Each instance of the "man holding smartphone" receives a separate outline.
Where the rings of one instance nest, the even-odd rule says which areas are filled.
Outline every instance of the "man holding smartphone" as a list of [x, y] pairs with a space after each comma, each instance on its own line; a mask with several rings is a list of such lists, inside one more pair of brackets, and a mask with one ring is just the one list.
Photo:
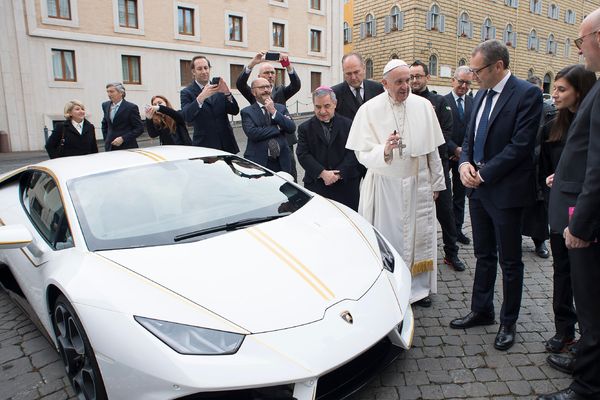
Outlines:
[[[265, 78], [272, 86], [271, 98], [276, 103], [286, 106], [286, 101], [299, 91], [301, 87], [301, 82], [297, 74], [291, 64], [287, 55], [285, 54], [273, 52], [259, 52], [250, 61], [239, 76], [236, 82], [236, 87], [248, 102], [252, 105], [256, 100], [251, 89], [248, 85], [248, 80], [254, 67], [258, 65], [258, 78]], [[275, 86], [276, 78], [276, 72], [274, 67], [268, 61], [279, 61], [283, 67], [287, 70], [290, 82], [288, 86], [280, 85]], [[293, 132], [287, 135], [288, 146], [292, 155], [291, 162], [291, 173], [295, 181], [297, 180], [297, 175], [295, 158], [293, 157], [294, 151], [293, 147], [297, 142], [296, 134]]]
[[191, 66], [194, 81], [180, 92], [180, 96], [182, 111], [186, 122], [193, 124], [193, 145], [218, 149], [235, 154], [239, 152], [239, 148], [235, 139], [228, 115], [237, 115], [240, 108], [223, 78], [215, 77], [210, 81], [210, 74], [211, 66], [209, 60], [204, 56], [196, 56], [192, 59]]

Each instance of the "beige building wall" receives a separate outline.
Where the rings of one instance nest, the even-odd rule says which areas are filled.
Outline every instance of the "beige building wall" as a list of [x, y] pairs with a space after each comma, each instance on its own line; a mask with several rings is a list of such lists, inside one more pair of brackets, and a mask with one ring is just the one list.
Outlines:
[[[123, 81], [121, 55], [139, 56], [141, 61], [141, 84], [126, 84], [127, 99], [141, 106], [148, 103], [153, 94], [163, 94], [178, 108], [181, 88], [180, 62], [199, 54], [207, 56], [212, 63], [212, 76], [222, 76], [231, 88], [230, 65], [246, 65], [257, 52], [267, 50], [287, 52], [302, 82], [302, 90], [287, 102], [291, 112], [311, 110], [311, 77], [320, 72], [322, 84], [334, 84], [341, 80], [339, 61], [343, 53], [342, 26], [342, 0], [320, 0], [320, 10], [311, 9], [311, 0], [182, 0], [137, 0], [138, 14], [138, 29], [119, 27], [118, 0], [70, 0], [71, 20], [48, 18], [47, 0], [0, 1], [0, 22], [7, 33], [0, 36], [0, 129], [9, 132], [11, 151], [38, 150], [44, 147], [43, 126], [51, 128], [53, 120], [62, 119], [63, 105], [70, 99], [80, 99], [87, 107], [88, 119], [95, 125], [100, 139], [101, 103], [106, 100], [105, 87], [106, 82]], [[53, 73], [52, 49], [75, 51], [76, 82], [55, 81]], [[194, 9], [194, 36], [185, 36], [178, 33], [177, 6]], [[243, 41], [233, 42], [228, 40], [228, 14], [243, 16]], [[281, 48], [272, 46], [272, 22], [285, 24], [285, 46]], [[321, 52], [310, 52], [310, 29], [321, 30]], [[234, 88], [233, 93], [241, 109], [249, 104]]]
[[[580, 62], [578, 51], [573, 42], [578, 36], [578, 28], [584, 16], [600, 6], [600, 0], [541, 0], [541, 10], [540, 14], [530, 12], [530, 0], [512, 0], [517, 7], [510, 6], [511, 0], [440, 0], [427, 2], [383, 0], [354, 0], [353, 49], [373, 61], [374, 79], [380, 79], [383, 66], [394, 55], [410, 63], [418, 58], [426, 63], [432, 54], [438, 57], [438, 69], [432, 72], [430, 86], [442, 93], [447, 93], [450, 89], [450, 76], [461, 59], [468, 64], [472, 49], [482, 41], [481, 32], [485, 19], [489, 18], [496, 31], [495, 38], [501, 40], [507, 24], [511, 24], [517, 34], [516, 47], [510, 47], [511, 67], [512, 73], [526, 79], [531, 72], [543, 79], [547, 75], [552, 81], [556, 73], [565, 66]], [[389, 14], [394, 5], [399, 6], [404, 15], [404, 25], [402, 30], [385, 33], [385, 16]], [[444, 32], [426, 29], [427, 14], [435, 4], [439, 9], [439, 13], [444, 16]], [[360, 26], [370, 12], [374, 15], [376, 22], [376, 36], [360, 39]], [[472, 38], [457, 35], [459, 17], [466, 12], [472, 24]], [[539, 39], [539, 50], [528, 50], [528, 36], [534, 29]], [[553, 34], [557, 45], [556, 52], [548, 55], [546, 44], [549, 34]], [[558, 19], [548, 18], [548, 8], [552, 3], [558, 6]], [[567, 9], [575, 12], [575, 23], [564, 22]], [[565, 42], [570, 39], [570, 52], [565, 53]]]

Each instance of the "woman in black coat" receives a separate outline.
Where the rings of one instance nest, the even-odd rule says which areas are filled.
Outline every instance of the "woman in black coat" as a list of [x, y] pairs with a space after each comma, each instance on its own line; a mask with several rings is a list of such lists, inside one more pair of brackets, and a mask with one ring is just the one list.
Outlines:
[[[547, 122], [543, 127], [539, 167], [539, 180], [545, 188], [544, 198], [547, 203], [549, 196], [549, 192], [553, 182], [554, 173], [566, 142], [567, 133], [579, 106], [586, 95], [596, 82], [596, 77], [594, 73], [585, 69], [583, 65], [572, 65], [562, 69], [556, 74], [552, 96], [558, 112], [555, 118]], [[556, 334], [545, 342], [546, 351], [557, 353], [565, 351], [574, 341], [577, 318], [573, 303], [573, 298], [568, 251], [563, 236], [563, 232], [550, 232], [550, 242], [553, 258], [553, 307], [555, 322]]]
[[49, 138], [45, 147], [50, 158], [54, 158], [89, 154], [98, 152], [95, 134], [95, 128], [85, 117], [85, 107], [79, 100], [71, 100], [65, 104], [64, 111], [65, 121], [58, 124]]
[[182, 114], [172, 108], [171, 103], [163, 96], [157, 95], [152, 97], [150, 106], [145, 106], [146, 121], [146, 125], [149, 136], [153, 138], [158, 137], [161, 145], [191, 145], [192, 143]]

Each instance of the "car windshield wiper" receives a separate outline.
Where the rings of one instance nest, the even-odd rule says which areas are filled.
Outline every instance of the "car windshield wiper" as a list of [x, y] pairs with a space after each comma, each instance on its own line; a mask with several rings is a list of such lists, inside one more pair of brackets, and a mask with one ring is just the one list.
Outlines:
[[243, 227], [273, 220], [286, 216], [291, 214], [291, 212], [281, 213], [281, 214], [265, 216], [261, 217], [256, 217], [244, 219], [237, 221], [198, 230], [183, 234], [178, 235], [173, 238], [175, 242], [181, 241], [195, 237], [201, 236], [221, 231], [230, 231], [238, 229]]

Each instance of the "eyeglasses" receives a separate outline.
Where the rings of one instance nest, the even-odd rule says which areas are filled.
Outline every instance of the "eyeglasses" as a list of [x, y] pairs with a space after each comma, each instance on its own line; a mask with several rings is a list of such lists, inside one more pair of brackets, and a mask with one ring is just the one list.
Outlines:
[[459, 79], [457, 80], [456, 80], [459, 86], [465, 85], [470, 86], [472, 83], [472, 81], [468, 80], [467, 81]]
[[592, 35], [600, 31], [598, 30], [596, 30], [580, 37], [574, 40], [574, 43], [579, 50], [581, 50], [581, 47], [583, 43], [585, 37]]
[[411, 75], [409, 76], [410, 80], [416, 80], [414, 79], [419, 80], [424, 78], [427, 76], [418, 74], [416, 75]]
[[481, 71], [489, 67], [495, 63], [490, 63], [480, 68], [476, 69], [470, 68], [470, 72], [471, 72], [478, 76]]
[[272, 89], [272, 86], [270, 85], [262, 85], [260, 86], [253, 86], [252, 89], [258, 89], [262, 90], [267, 89]]

